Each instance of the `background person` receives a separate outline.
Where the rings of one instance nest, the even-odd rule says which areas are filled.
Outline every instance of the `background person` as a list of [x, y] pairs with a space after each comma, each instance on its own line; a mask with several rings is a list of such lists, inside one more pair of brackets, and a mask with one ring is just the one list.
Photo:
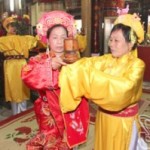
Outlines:
[[[20, 30], [20, 28], [22, 29], [23, 25], [24, 24], [20, 24], [21, 27], [19, 28], [19, 26], [16, 27], [17, 20], [18, 20], [17, 16], [11, 16], [4, 19], [3, 20], [3, 25], [6, 31], [7, 31], [7, 35], [5, 36], [0, 37], [0, 50], [4, 55], [4, 77], [5, 83], [4, 81], [5, 91], [5, 100], [11, 102], [11, 106], [13, 115], [17, 114], [27, 109], [27, 101], [25, 101], [30, 99], [30, 92], [29, 87], [28, 89], [22, 81], [21, 76], [21, 71], [22, 67], [26, 64], [26, 60], [29, 56], [29, 50], [36, 46], [37, 40], [35, 37], [28, 35], [24, 34], [22, 35], [18, 35], [18, 33], [29, 33], [24, 31], [26, 31], [26, 30]], [[29, 26], [28, 21], [24, 26], [28, 27]], [[22, 18], [22, 21], [26, 21], [27, 18]]]

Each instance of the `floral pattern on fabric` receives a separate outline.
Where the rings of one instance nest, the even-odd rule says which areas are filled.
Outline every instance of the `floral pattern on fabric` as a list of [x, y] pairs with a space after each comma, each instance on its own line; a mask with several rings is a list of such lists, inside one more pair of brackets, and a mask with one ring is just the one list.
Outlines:
[[[42, 147], [39, 148], [47, 149], [47, 146], [49, 149], [53, 149], [53, 147], [58, 147], [55, 149], [61, 149], [60, 146], [65, 143], [65, 149], [64, 148], [61, 150], [69, 149], [70, 149], [76, 145], [80, 144], [86, 141], [89, 120], [88, 105], [87, 101], [84, 98], [84, 100], [74, 112], [71, 112], [63, 114], [60, 108], [59, 101], [60, 89], [58, 85], [58, 82], [59, 70], [54, 70], [51, 68], [51, 59], [46, 57], [46, 55], [38, 55], [38, 56], [31, 58], [26, 66], [23, 68], [22, 73], [22, 78], [26, 85], [31, 88], [38, 91], [40, 96], [35, 102], [34, 107], [37, 120], [39, 127], [39, 132], [27, 145], [27, 149], [30, 150], [36, 149], [37, 145]], [[83, 130], [83, 135], [79, 134], [79, 130], [75, 130], [70, 126], [70, 122], [73, 125], [76, 121], [77, 125], [79, 123]], [[40, 136], [44, 137], [43, 142], [40, 140], [39, 142], [38, 140]], [[48, 59], [48, 64], [50, 67], [47, 67], [47, 61]], [[48, 75], [47, 72], [51, 74], [52, 75]], [[75, 118], [72, 118], [74, 114]], [[49, 57], [53, 57], [52, 55]], [[69, 117], [72, 116], [71, 118]], [[70, 138], [67, 137], [72, 137]]]

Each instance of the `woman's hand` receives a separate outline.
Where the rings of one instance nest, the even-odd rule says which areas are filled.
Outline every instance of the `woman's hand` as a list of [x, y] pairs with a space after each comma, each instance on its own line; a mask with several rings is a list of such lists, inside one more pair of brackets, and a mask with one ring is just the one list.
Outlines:
[[61, 66], [66, 65], [67, 65], [63, 60], [61, 57], [56, 57], [58, 56], [52, 58], [52, 67], [54, 70], [59, 69]]

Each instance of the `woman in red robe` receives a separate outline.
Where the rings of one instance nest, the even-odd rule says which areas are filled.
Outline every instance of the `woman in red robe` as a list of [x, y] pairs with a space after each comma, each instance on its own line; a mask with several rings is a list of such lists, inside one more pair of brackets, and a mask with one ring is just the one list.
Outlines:
[[85, 142], [87, 134], [89, 118], [88, 105], [87, 101], [83, 97], [83, 101], [75, 111], [64, 114], [62, 114], [59, 104], [59, 97], [60, 89], [58, 86], [58, 80], [59, 72], [61, 68], [60, 61], [65, 65], [62, 59], [63, 54], [64, 50], [64, 39], [70, 36], [74, 36], [75, 34], [74, 21], [73, 16], [62, 11], [53, 11], [43, 15], [40, 21], [37, 26], [37, 33], [40, 38], [41, 42], [47, 42], [48, 47], [46, 53], [37, 55], [37, 56], [30, 58], [30, 59], [27, 65], [23, 67], [22, 72], [22, 78], [25, 84], [32, 89], [37, 90], [40, 96], [35, 102], [34, 106], [35, 112], [39, 126], [39, 131], [35, 137], [28, 142], [27, 147], [28, 150], [42, 149], [47, 150], [67, 150], [71, 149], [77, 145]]

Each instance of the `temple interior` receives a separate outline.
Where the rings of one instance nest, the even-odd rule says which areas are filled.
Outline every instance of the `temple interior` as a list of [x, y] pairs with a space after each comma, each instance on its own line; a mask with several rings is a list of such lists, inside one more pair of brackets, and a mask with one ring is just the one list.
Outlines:
[[[145, 33], [145, 38], [143, 42], [137, 47], [138, 53], [138, 57], [142, 59], [145, 62], [146, 66], [143, 79], [143, 93], [141, 99], [143, 100], [141, 104], [139, 110], [140, 114], [145, 114], [150, 116], [150, 55], [150, 0], [0, 0], [0, 37], [5, 35], [5, 31], [3, 32], [2, 22], [3, 18], [2, 17], [4, 13], [13, 14], [20, 16], [23, 16], [24, 14], [28, 15], [30, 19], [29, 34], [35, 36], [36, 36], [36, 26], [40, 18], [45, 12], [49, 12], [55, 10], [61, 10], [69, 13], [73, 15], [76, 22], [76, 27], [78, 32], [82, 32], [86, 35], [87, 45], [84, 51], [80, 53], [82, 57], [89, 57], [100, 56], [109, 53], [109, 48], [107, 47], [109, 34], [113, 26], [114, 21], [118, 16], [117, 12], [118, 8], [121, 11], [128, 9], [128, 12], [133, 13], [138, 13], [141, 17], [141, 21], [143, 22], [143, 26]], [[0, 122], [8, 119], [13, 116], [10, 103], [5, 101], [5, 90], [4, 67], [4, 54], [0, 52]], [[35, 90], [30, 90], [30, 99], [27, 103], [27, 109], [33, 108], [34, 102], [38, 98], [38, 94]], [[29, 56], [27, 60], [33, 56], [35, 56], [46, 51], [46, 48], [36, 49], [32, 48], [29, 52]], [[92, 105], [91, 111], [92, 110], [91, 114], [95, 117], [96, 108], [94, 104], [90, 104]], [[81, 146], [81, 150], [88, 150], [88, 148], [85, 149], [83, 145], [83, 149]], [[93, 132], [93, 123], [91, 127], [92, 128], [90, 132]], [[148, 131], [150, 134], [150, 127]], [[150, 118], [148, 121], [150, 122]]]

